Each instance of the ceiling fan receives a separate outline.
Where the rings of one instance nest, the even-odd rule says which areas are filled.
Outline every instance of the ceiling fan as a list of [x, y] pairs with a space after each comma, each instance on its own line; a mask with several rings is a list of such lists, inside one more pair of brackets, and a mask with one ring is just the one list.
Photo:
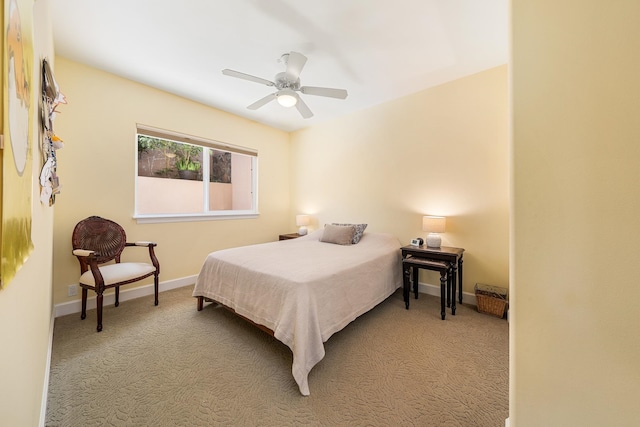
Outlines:
[[346, 90], [342, 89], [327, 88], [323, 87], [301, 86], [299, 76], [307, 60], [303, 54], [292, 51], [282, 55], [280, 60], [286, 64], [286, 71], [276, 74], [274, 81], [268, 80], [240, 72], [228, 69], [221, 70], [223, 74], [229, 76], [255, 82], [269, 86], [276, 87], [277, 91], [268, 95], [248, 106], [248, 109], [255, 110], [276, 99], [279, 104], [285, 107], [295, 106], [304, 119], [314, 116], [309, 108], [297, 92], [309, 95], [321, 96], [340, 99], [345, 99], [348, 95]]

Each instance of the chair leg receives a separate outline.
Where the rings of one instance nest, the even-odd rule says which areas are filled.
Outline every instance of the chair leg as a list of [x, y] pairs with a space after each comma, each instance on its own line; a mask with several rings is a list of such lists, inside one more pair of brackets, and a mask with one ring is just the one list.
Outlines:
[[97, 332], [103, 331], [102, 330], [102, 323], [103, 301], [103, 297], [102, 293], [98, 293], [97, 296], [96, 300], [97, 320]]
[[86, 317], [87, 294], [87, 292], [88, 292], [86, 288], [82, 288], [82, 303], [81, 318], [83, 321]]
[[119, 286], [115, 287], [115, 307], [118, 307], [119, 305]]
[[157, 306], [159, 302], [159, 280], [157, 272], [154, 276], [154, 297], [155, 295], [154, 305]]

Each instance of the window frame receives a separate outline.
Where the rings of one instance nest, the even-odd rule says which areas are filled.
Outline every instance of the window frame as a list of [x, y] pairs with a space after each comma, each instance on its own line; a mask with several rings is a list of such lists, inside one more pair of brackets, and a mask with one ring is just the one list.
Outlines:
[[[134, 177], [135, 181], [134, 202], [134, 213], [133, 217], [139, 224], [158, 223], [190, 222], [199, 221], [243, 219], [253, 219], [259, 217], [258, 204], [258, 151], [250, 148], [238, 146], [214, 140], [153, 127], [141, 124], [136, 124], [135, 140], [136, 144], [135, 154], [135, 168]], [[247, 155], [251, 157], [251, 188], [252, 208], [245, 210], [205, 210], [209, 200], [207, 186], [208, 181], [202, 180], [204, 198], [203, 211], [195, 213], [151, 214], [144, 214], [138, 213], [138, 154], [137, 143], [139, 134], [152, 137], [180, 143], [185, 143], [199, 146], [206, 148], [234, 153]]]

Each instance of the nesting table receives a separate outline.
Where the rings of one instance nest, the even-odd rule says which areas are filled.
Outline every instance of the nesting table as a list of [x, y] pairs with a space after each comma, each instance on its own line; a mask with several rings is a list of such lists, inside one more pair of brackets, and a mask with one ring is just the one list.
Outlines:
[[451, 314], [455, 316], [456, 306], [456, 285], [458, 285], [459, 302], [462, 303], [463, 263], [464, 248], [446, 247], [432, 248], [425, 245], [417, 246], [408, 245], [401, 248], [402, 254], [403, 276], [403, 293], [406, 309], [409, 309], [410, 293], [410, 282], [412, 282], [415, 299], [418, 299], [418, 277], [419, 269], [424, 269], [440, 272], [441, 316], [443, 321], [446, 315], [445, 308], [445, 299], [447, 307], [451, 307]]

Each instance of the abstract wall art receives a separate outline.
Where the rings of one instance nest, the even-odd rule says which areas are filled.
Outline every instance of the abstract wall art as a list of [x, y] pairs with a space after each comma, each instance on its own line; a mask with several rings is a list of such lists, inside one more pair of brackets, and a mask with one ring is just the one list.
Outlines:
[[3, 85], [3, 122], [4, 148], [2, 158], [2, 218], [0, 235], [1, 241], [0, 286], [7, 286], [28, 258], [33, 248], [31, 234], [32, 218], [33, 166], [32, 144], [34, 124], [34, 113], [37, 104], [34, 97], [34, 61], [32, 20], [34, 0], [6, 0], [4, 4], [4, 16]]

